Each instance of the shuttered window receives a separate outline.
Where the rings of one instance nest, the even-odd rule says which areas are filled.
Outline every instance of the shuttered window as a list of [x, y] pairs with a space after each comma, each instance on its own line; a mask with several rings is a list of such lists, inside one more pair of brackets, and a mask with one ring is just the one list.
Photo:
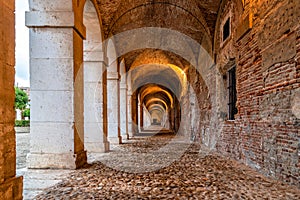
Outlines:
[[236, 84], [236, 68], [235, 66], [229, 70], [228, 73], [228, 119], [231, 120], [235, 120], [234, 115], [237, 114], [237, 110], [236, 103], [237, 99]]

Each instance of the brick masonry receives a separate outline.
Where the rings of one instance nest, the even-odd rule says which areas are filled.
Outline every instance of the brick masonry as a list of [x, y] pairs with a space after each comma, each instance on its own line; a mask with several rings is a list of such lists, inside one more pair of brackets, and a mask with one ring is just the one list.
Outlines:
[[[229, 155], [256, 169], [266, 175], [274, 177], [288, 183], [299, 186], [299, 171], [300, 167], [299, 156], [300, 129], [299, 108], [300, 68], [299, 60], [300, 56], [300, 28], [299, 24], [300, 6], [298, 0], [268, 1], [247, 0], [244, 8], [240, 9], [238, 1], [224, 1], [223, 8], [219, 17], [219, 24], [229, 12], [232, 17], [232, 34], [230, 40], [223, 45], [217, 29], [216, 49], [218, 56], [219, 68], [224, 71], [227, 63], [233, 58], [237, 66], [237, 73], [238, 113], [234, 122], [226, 122], [217, 145], [218, 151]], [[245, 18], [249, 18], [249, 13], [252, 17], [253, 28], [247, 27], [246, 33], [239, 38], [241, 32], [239, 24], [244, 23]]]
[[1, 32], [0, 37], [0, 77], [0, 115], [1, 113], [0, 122], [0, 192], [0, 199], [6, 200], [7, 199], [22, 199], [22, 177], [16, 177], [16, 149], [14, 125], [15, 116], [14, 107], [14, 72], [15, 74], [14, 65], [15, 65], [14, 50], [15, 46], [14, 37], [15, 32], [14, 27], [14, 1], [10, 1], [0, 0], [0, 28]]

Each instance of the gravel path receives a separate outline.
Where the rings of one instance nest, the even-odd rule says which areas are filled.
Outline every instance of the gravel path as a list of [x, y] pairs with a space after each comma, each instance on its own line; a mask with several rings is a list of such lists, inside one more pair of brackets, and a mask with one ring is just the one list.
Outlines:
[[[130, 141], [130, 143], [117, 147], [111, 152], [107, 154], [92, 158], [96, 161], [84, 168], [71, 173], [67, 179], [53, 187], [46, 190], [36, 198], [41, 200], [48, 199], [144, 199], [252, 199], [275, 199], [300, 200], [300, 190], [296, 188], [265, 177], [247, 167], [227, 158], [222, 157], [213, 153], [204, 153], [200, 151], [200, 146], [181, 143], [177, 141], [171, 144], [169, 143], [174, 136], [161, 136], [145, 137], [147, 138], [140, 137]], [[184, 154], [176, 153], [178, 149], [186, 150]], [[155, 168], [150, 166], [155, 164]]]

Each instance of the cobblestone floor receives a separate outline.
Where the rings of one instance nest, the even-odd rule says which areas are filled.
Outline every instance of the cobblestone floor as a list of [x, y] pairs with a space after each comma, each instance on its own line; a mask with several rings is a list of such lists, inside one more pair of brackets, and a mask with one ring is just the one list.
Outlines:
[[23, 200], [32, 200], [36, 196], [41, 193], [46, 189], [59, 183], [64, 179], [65, 179], [69, 172], [73, 172], [70, 170], [31, 170], [26, 168], [26, 157], [29, 152], [30, 142], [29, 144], [30, 138], [30, 133], [16, 133], [16, 140], [17, 144], [16, 149], [17, 153], [16, 162], [17, 172], [17, 176], [23, 176]]
[[29, 145], [30, 147], [29, 140], [30, 140], [29, 133], [17, 133], [16, 136], [16, 140], [17, 144], [16, 149], [17, 155], [16, 161], [17, 159], [17, 166], [16, 164], [17, 169], [21, 169], [26, 167], [26, 157], [29, 152]]
[[90, 155], [89, 160], [95, 161], [84, 168], [71, 173], [68, 178], [51, 188], [46, 190], [35, 198], [40, 200], [49, 199], [162, 199], [261, 199], [300, 200], [300, 190], [296, 188], [265, 177], [242, 164], [227, 158], [222, 157], [216, 154], [204, 152], [201, 147], [194, 144], [188, 144], [181, 140], [174, 140], [174, 137], [170, 135], [165, 136], [161, 135], [150, 137], [138, 137], [126, 144], [113, 148], [113, 151], [107, 154], [95, 155]]

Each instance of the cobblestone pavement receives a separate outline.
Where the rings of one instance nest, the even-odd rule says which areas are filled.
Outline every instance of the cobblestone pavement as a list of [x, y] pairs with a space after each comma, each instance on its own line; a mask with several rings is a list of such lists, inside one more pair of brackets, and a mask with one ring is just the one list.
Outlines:
[[17, 155], [16, 160], [16, 165], [17, 169], [21, 169], [26, 167], [26, 157], [29, 152], [29, 139], [30, 141], [29, 133], [17, 133], [16, 136], [16, 143], [17, 141], [16, 151]]
[[[113, 148], [113, 151], [107, 154], [95, 155], [90, 155], [89, 159], [95, 161], [84, 168], [71, 173], [68, 178], [55, 186], [46, 190], [40, 195], [36, 199], [110, 199], [216, 199], [275, 199], [300, 200], [300, 190], [295, 187], [286, 185], [280, 182], [265, 177], [254, 171], [246, 166], [227, 158], [218, 155], [214, 153], [207, 153], [200, 151], [201, 147], [194, 144], [188, 145], [177, 140], [166, 148], [173, 137], [160, 135], [146, 138], [138, 137], [126, 144]], [[176, 149], [187, 150], [184, 154], [176, 153]], [[163, 165], [164, 162], [168, 163], [171, 161], [175, 161], [171, 163]], [[156, 165], [154, 168], [149, 165]], [[148, 163], [143, 166], [143, 162]]]
[[23, 176], [23, 200], [31, 200], [36, 196], [44, 191], [44, 190], [61, 182], [72, 170], [32, 170], [26, 168], [26, 157], [29, 152], [30, 142], [30, 133], [16, 133], [16, 144], [17, 142], [16, 150], [17, 154], [16, 161], [17, 173], [16, 171], [17, 176]]

